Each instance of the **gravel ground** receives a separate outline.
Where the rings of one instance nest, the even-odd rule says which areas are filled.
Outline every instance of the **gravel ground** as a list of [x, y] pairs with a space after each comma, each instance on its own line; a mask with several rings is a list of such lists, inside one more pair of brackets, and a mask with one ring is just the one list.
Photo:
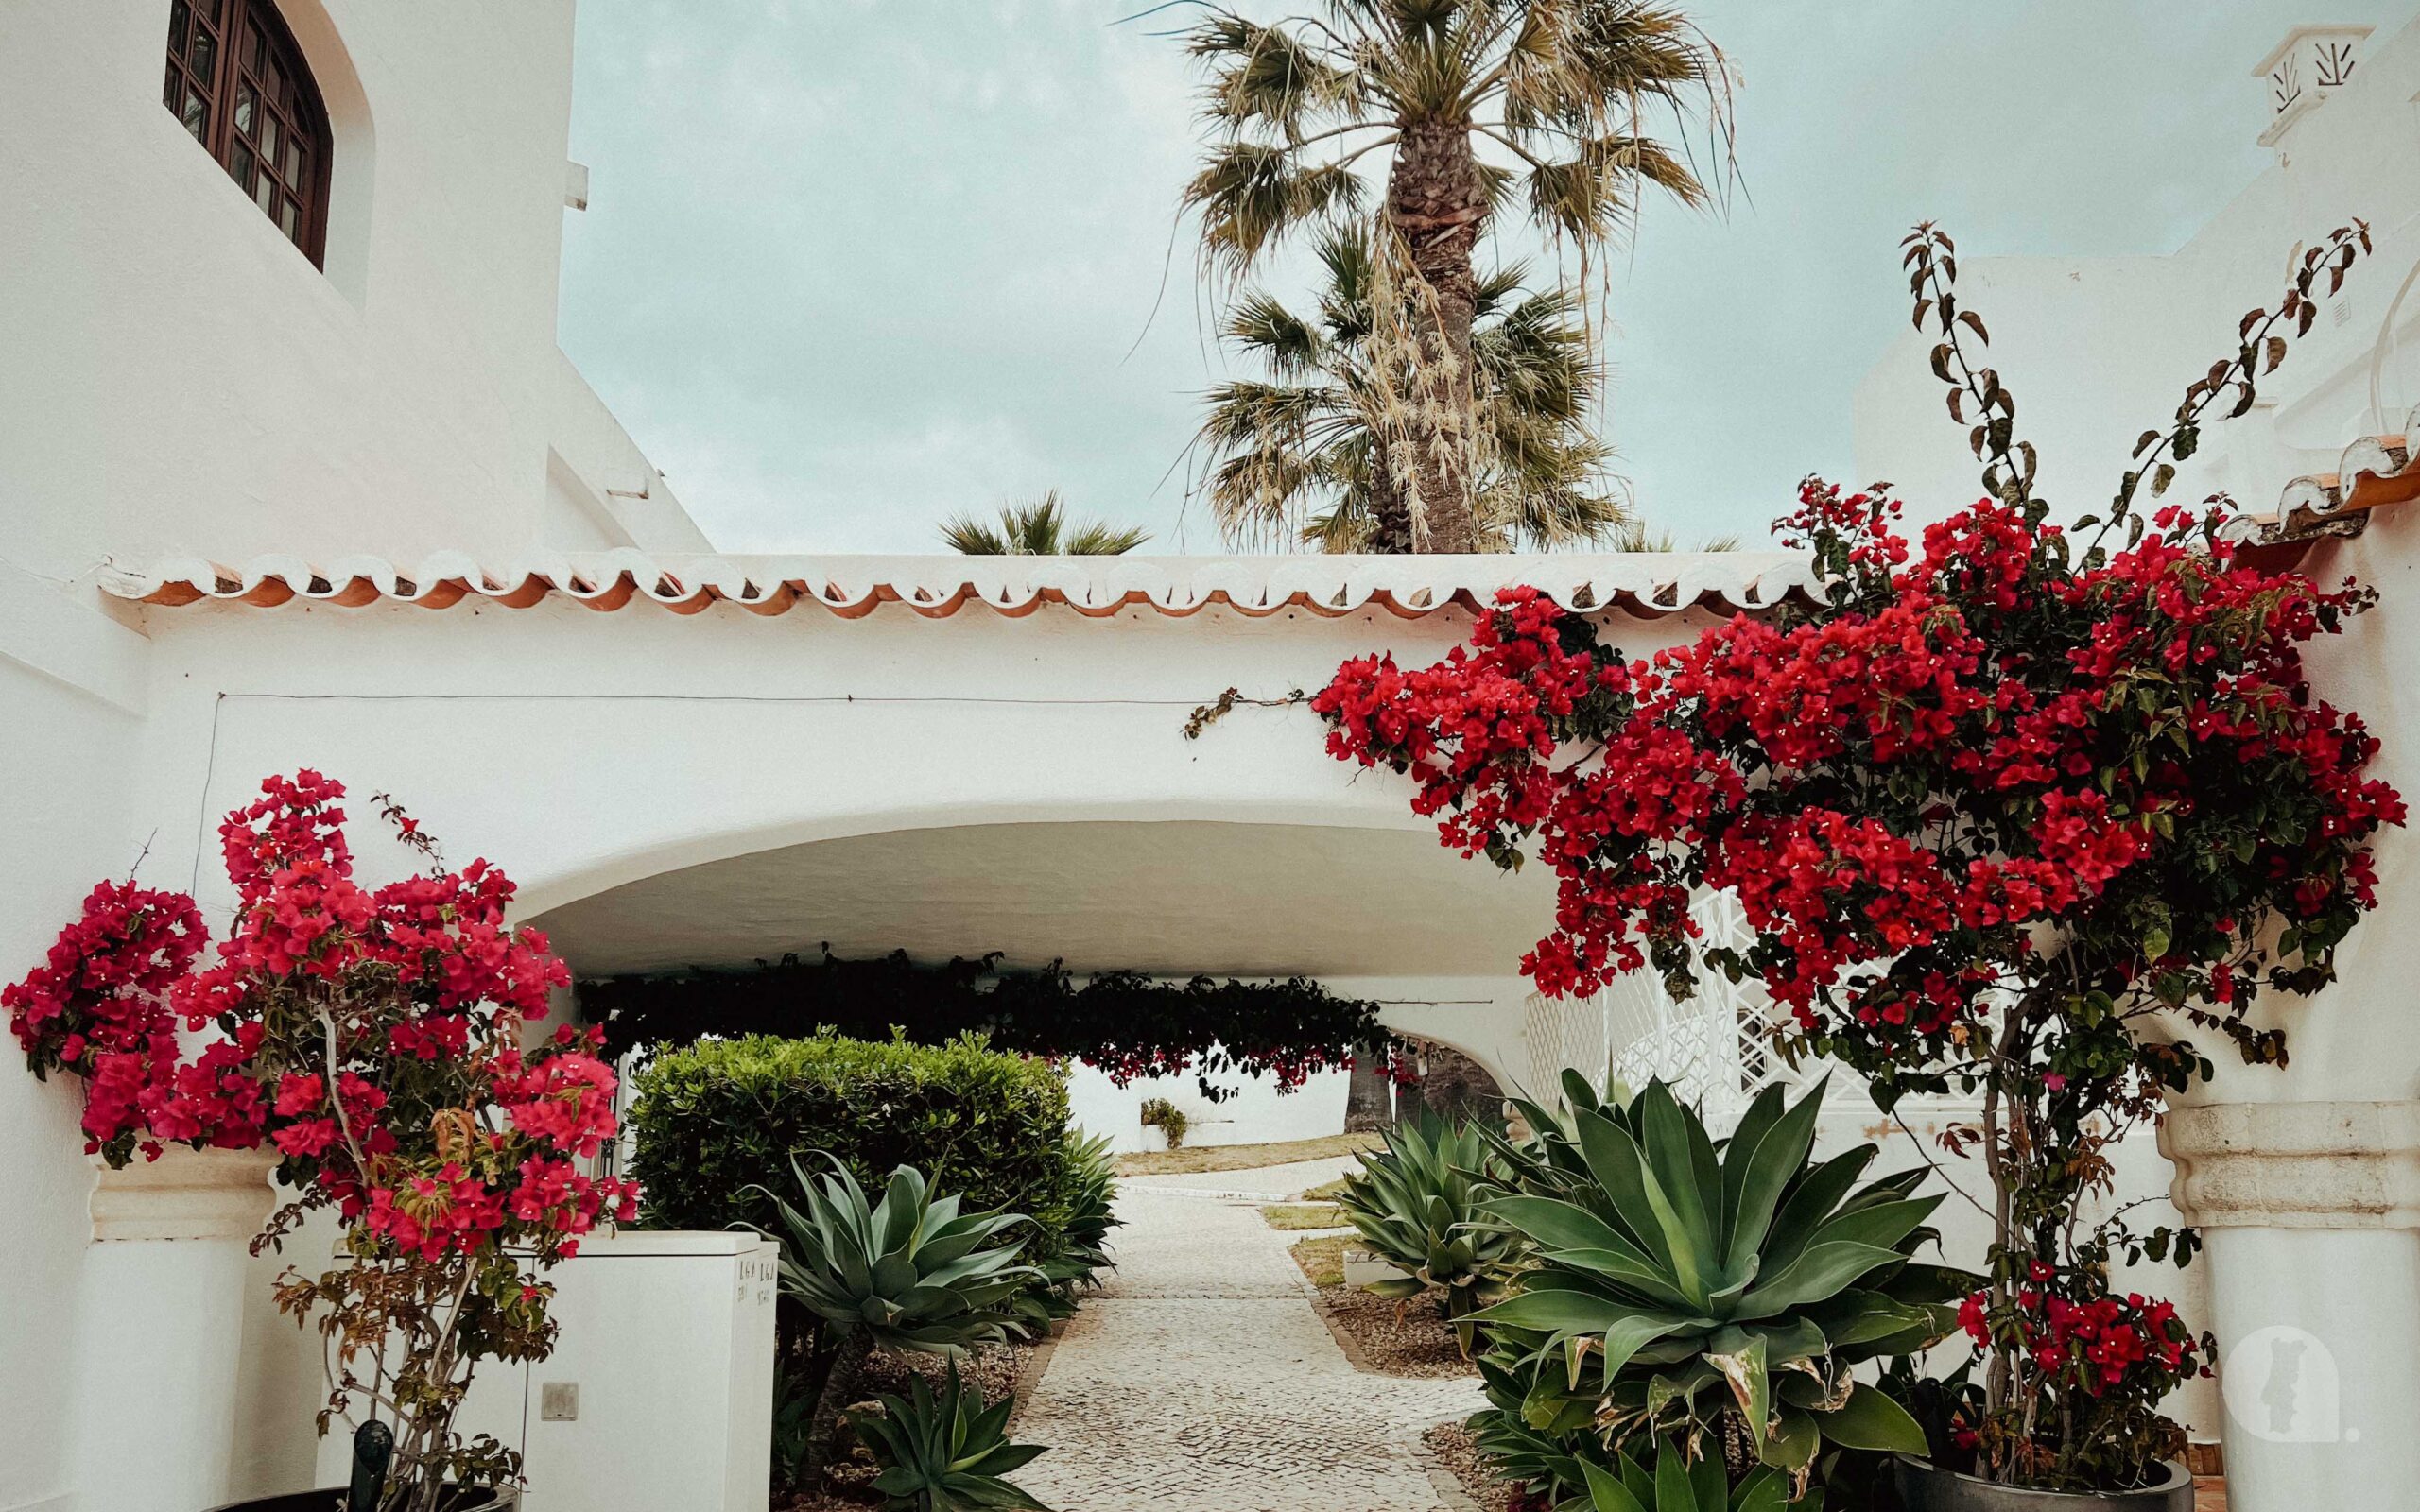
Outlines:
[[1472, 1434], [1461, 1422], [1439, 1424], [1426, 1431], [1424, 1440], [1442, 1467], [1452, 1474], [1464, 1492], [1483, 1512], [1510, 1512], [1513, 1505], [1512, 1488], [1493, 1477], [1483, 1467]]
[[1322, 1310], [1331, 1323], [1352, 1338], [1366, 1367], [1374, 1373], [1413, 1378], [1478, 1377], [1477, 1368], [1462, 1355], [1453, 1331], [1438, 1314], [1432, 1299], [1422, 1297], [1400, 1308], [1396, 1302], [1328, 1281], [1315, 1267], [1317, 1261], [1298, 1246], [1291, 1253], [1316, 1287]]
[[[1024, 1379], [1030, 1372], [1039, 1352], [1035, 1343], [983, 1347], [959, 1363], [960, 1379], [979, 1390], [988, 1402], [1009, 1393], [1028, 1394], [1031, 1383]], [[878, 1355], [869, 1362], [856, 1392], [859, 1400], [870, 1400], [879, 1395], [906, 1395], [912, 1376], [923, 1375], [939, 1387], [946, 1379], [948, 1363], [941, 1356], [920, 1355]], [[777, 1492], [772, 1512], [857, 1512], [879, 1503], [882, 1498], [870, 1492], [853, 1496], [848, 1467], [838, 1470], [842, 1485], [784, 1500]], [[870, 1467], [856, 1470], [859, 1479], [872, 1475]]]
[[1478, 1377], [1477, 1367], [1462, 1356], [1453, 1331], [1437, 1314], [1430, 1298], [1415, 1298], [1398, 1314], [1398, 1303], [1357, 1290], [1338, 1286], [1319, 1289], [1328, 1314], [1354, 1338], [1370, 1368], [1381, 1374], [1418, 1378]]

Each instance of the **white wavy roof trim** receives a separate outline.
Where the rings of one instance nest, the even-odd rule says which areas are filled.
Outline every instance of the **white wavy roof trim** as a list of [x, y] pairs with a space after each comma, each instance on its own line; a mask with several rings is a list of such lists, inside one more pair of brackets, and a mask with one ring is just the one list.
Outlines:
[[790, 556], [655, 555], [623, 549], [594, 553], [533, 553], [488, 566], [461, 553], [438, 553], [408, 570], [375, 557], [351, 556], [321, 564], [271, 554], [234, 567], [196, 559], [166, 560], [147, 571], [110, 569], [101, 586], [115, 596], [166, 608], [206, 602], [268, 607], [297, 601], [359, 608], [386, 600], [442, 609], [468, 599], [523, 608], [557, 595], [603, 610], [647, 600], [686, 614], [725, 603], [769, 615], [809, 603], [849, 618], [892, 603], [935, 618], [974, 604], [1016, 616], [1051, 604], [1100, 617], [1145, 606], [1176, 616], [1220, 605], [1252, 615], [1299, 609], [1333, 617], [1374, 606], [1409, 617], [1456, 604], [1466, 609], [1488, 602], [1504, 586], [1531, 584], [1566, 608], [1651, 616], [1698, 606], [1723, 611], [1757, 611], [1814, 586], [1808, 558], [1782, 552], [1654, 553], [1587, 555], [1136, 557]]

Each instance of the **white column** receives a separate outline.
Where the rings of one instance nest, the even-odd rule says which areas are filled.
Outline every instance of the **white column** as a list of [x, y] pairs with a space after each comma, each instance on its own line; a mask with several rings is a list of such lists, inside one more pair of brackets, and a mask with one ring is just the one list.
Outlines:
[[2171, 1109], [2163, 1124], [2160, 1145], [2175, 1165], [2174, 1205], [2204, 1233], [2214, 1329], [2219, 1339], [2229, 1503], [2234, 1512], [2306, 1512], [2314, 1507], [2400, 1508], [2420, 1495], [2420, 1103], [2216, 1103]]
[[88, 1512], [199, 1512], [227, 1499], [231, 1477], [249, 1243], [272, 1207], [274, 1152], [171, 1149], [160, 1160], [98, 1173], [91, 1202], [94, 1229], [79, 1298], [78, 1505]]

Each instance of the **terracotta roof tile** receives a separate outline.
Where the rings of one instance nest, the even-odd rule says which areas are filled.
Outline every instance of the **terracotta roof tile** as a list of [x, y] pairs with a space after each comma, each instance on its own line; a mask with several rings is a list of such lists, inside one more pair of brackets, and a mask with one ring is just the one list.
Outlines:
[[2234, 538], [2256, 548], [2282, 547], [2325, 537], [2359, 535], [2370, 511], [2379, 507], [2402, 505], [2420, 497], [2420, 471], [2407, 438], [2420, 430], [2420, 407], [2408, 420], [2405, 433], [2359, 438], [2343, 450], [2335, 472], [2299, 476], [2285, 484], [2274, 512], [2240, 515], [2231, 524]]
[[1373, 608], [1411, 618], [1446, 607], [1474, 608], [1509, 584], [1530, 583], [1568, 608], [1654, 617], [1690, 608], [1754, 613], [1812, 586], [1807, 558], [1779, 552], [1439, 557], [1156, 557], [1075, 558], [651, 556], [623, 550], [591, 554], [533, 556], [496, 570], [458, 554], [440, 554], [406, 574], [382, 558], [351, 556], [322, 566], [285, 557], [262, 557], [237, 568], [191, 559], [167, 562], [147, 572], [113, 570], [102, 586], [116, 597], [165, 608], [215, 603], [268, 609], [298, 601], [350, 608], [390, 602], [441, 610], [470, 601], [520, 610], [558, 596], [604, 611], [646, 602], [685, 615], [727, 603], [767, 616], [807, 606], [855, 619], [890, 604], [928, 618], [945, 618], [972, 606], [1017, 618], [1049, 606], [1099, 619], [1140, 608], [1181, 618], [1216, 606], [1258, 618], [1296, 610], [1332, 618]]

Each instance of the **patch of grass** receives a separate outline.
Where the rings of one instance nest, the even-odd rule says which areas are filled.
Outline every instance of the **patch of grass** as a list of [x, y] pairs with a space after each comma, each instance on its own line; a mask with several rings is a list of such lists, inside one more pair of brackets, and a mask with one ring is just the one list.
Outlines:
[[1290, 1251], [1299, 1266], [1315, 1285], [1340, 1288], [1343, 1282], [1342, 1263], [1345, 1251], [1354, 1237], [1340, 1235], [1309, 1238], [1296, 1242]]
[[1333, 1202], [1341, 1196], [1346, 1189], [1348, 1177], [1340, 1177], [1334, 1180], [1305, 1192], [1301, 1196], [1304, 1201]]
[[1259, 1210], [1266, 1222], [1273, 1228], [1281, 1230], [1321, 1229], [1344, 1227], [1346, 1222], [1340, 1211], [1333, 1203], [1316, 1202], [1266, 1205]]
[[1252, 1144], [1201, 1146], [1127, 1154], [1118, 1158], [1118, 1175], [1127, 1176], [1201, 1173], [1250, 1169], [1349, 1155], [1378, 1147], [1382, 1138], [1375, 1132], [1356, 1132], [1307, 1140]]

